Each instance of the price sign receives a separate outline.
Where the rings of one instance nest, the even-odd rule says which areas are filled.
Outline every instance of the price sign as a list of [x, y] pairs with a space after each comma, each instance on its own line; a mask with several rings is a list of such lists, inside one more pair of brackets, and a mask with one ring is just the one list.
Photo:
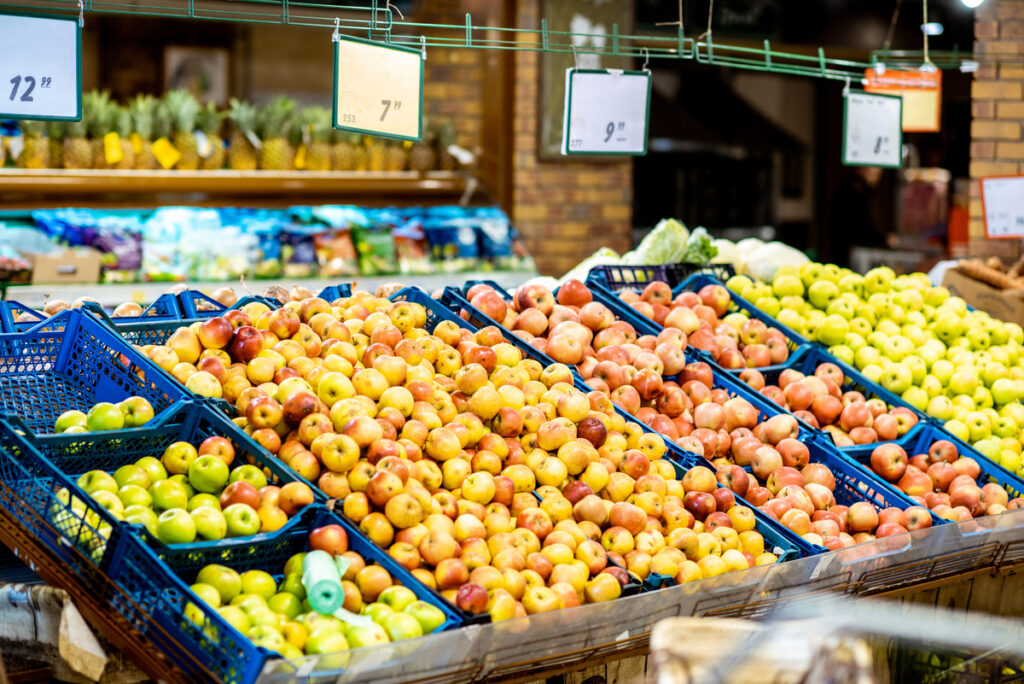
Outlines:
[[81, 116], [81, 54], [80, 29], [77, 18], [63, 18], [8, 14], [0, 14], [0, 117], [38, 119], [79, 120]]
[[845, 94], [843, 141], [843, 164], [861, 166], [867, 165], [894, 168], [900, 167], [902, 160], [902, 98], [897, 96], [875, 95], [862, 92], [849, 92]]
[[647, 151], [648, 128], [651, 90], [651, 75], [648, 71], [587, 70], [571, 68], [566, 71], [566, 90], [563, 125], [562, 155], [645, 155]]
[[942, 71], [917, 71], [887, 70], [880, 67], [866, 69], [865, 74], [865, 90], [871, 93], [897, 95], [901, 96], [903, 101], [902, 122], [903, 130], [909, 132], [936, 132], [940, 130], [941, 120], [941, 93]]
[[396, 139], [418, 141], [422, 136], [422, 116], [423, 57], [420, 51], [402, 47], [395, 47], [342, 36], [335, 44], [335, 54], [333, 123], [335, 128]]
[[986, 237], [998, 239], [1024, 239], [1024, 176], [1017, 177], [994, 177], [982, 178], [980, 182], [982, 203], [985, 223]]

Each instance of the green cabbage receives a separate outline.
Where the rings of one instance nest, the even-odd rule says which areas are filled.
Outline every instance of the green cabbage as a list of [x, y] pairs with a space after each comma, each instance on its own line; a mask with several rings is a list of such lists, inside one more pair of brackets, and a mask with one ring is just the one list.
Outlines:
[[682, 223], [674, 219], [662, 219], [643, 239], [636, 249], [624, 255], [622, 259], [622, 265], [660, 265], [680, 262], [686, 249], [689, 232]]

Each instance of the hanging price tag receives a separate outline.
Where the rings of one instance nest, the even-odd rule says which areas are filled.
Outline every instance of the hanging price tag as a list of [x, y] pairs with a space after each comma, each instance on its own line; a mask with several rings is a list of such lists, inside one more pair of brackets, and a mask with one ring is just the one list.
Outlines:
[[111, 165], [116, 164], [121, 162], [123, 158], [123, 154], [120, 142], [120, 138], [117, 132], [109, 132], [103, 138], [105, 162]]
[[1000, 239], [1017, 239], [1024, 238], [1024, 176], [1016, 177], [990, 177], [981, 179], [980, 184], [985, 223], [986, 237]]
[[152, 143], [152, 151], [158, 162], [165, 170], [169, 170], [177, 163], [181, 156], [176, 147], [165, 137], [162, 137]]
[[651, 74], [646, 71], [588, 70], [569, 68], [566, 73], [566, 90], [563, 125], [562, 153], [566, 155], [646, 155], [651, 87]]
[[343, 37], [335, 42], [333, 128], [397, 139], [419, 141], [422, 136], [422, 105], [423, 63], [422, 52], [413, 49], [390, 46], [352, 38]]
[[857, 166], [877, 166], [898, 169], [902, 163], [902, 98], [898, 96], [878, 95], [852, 91], [846, 93], [844, 107], [843, 152], [843, 164]]
[[80, 29], [77, 18], [64, 18], [6, 14], [0, 14], [0, 117], [40, 119], [77, 120], [81, 119], [81, 52]]

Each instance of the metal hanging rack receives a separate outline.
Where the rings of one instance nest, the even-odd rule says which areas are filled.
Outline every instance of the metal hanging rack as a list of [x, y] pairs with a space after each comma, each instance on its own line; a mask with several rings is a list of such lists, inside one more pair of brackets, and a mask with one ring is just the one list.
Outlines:
[[[294, 0], [84, 0], [86, 13], [208, 20], [327, 28], [385, 43], [418, 48], [448, 48], [588, 54], [619, 58], [692, 60], [702, 64], [789, 75], [860, 82], [865, 70], [880, 62], [897, 66], [890, 58], [899, 55], [901, 61], [921, 67], [923, 54], [906, 51], [875, 51], [871, 63], [828, 58], [820, 46], [812, 55], [774, 50], [767, 39], [760, 48], [715, 42], [708, 30], [697, 39], [685, 37], [681, 21], [670, 23], [677, 26], [675, 33], [645, 34], [623, 34], [616, 23], [608, 33], [589, 33], [553, 30], [543, 18], [538, 28], [510, 28], [476, 24], [468, 12], [462, 25], [395, 20], [396, 11], [387, 0], [376, 0], [360, 5]], [[38, 12], [79, 12], [79, 0], [18, 0], [7, 9]], [[932, 61], [940, 68], [961, 68], [972, 56], [953, 53], [953, 57], [932, 52]]]

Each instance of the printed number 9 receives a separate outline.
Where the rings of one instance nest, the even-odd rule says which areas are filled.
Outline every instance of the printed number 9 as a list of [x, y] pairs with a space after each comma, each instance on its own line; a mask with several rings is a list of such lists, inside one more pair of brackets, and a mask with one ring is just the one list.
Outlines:
[[615, 130], [615, 126], [614, 122], [609, 122], [606, 127], [606, 137], [604, 140], [605, 143], [609, 142]]

